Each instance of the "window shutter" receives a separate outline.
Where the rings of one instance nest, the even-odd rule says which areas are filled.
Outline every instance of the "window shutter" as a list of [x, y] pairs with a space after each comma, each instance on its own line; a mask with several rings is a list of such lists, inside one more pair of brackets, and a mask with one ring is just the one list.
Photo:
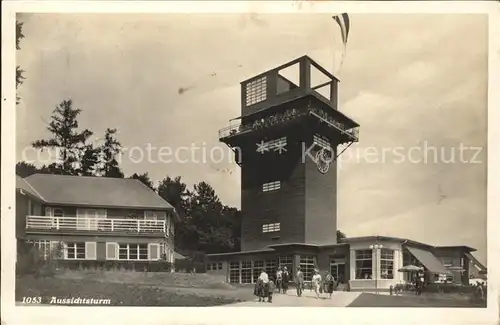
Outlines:
[[86, 259], [89, 260], [96, 260], [96, 242], [86, 242], [85, 245], [85, 249]]
[[68, 259], [68, 245], [65, 241], [64, 243], [63, 241], [62, 246], [63, 251], [61, 255], [63, 256], [63, 259]]
[[162, 258], [165, 253], [165, 245], [160, 245], [160, 258]]
[[109, 260], [116, 260], [117, 258], [117, 244], [112, 242], [107, 242], [106, 245], [106, 259]]
[[52, 208], [48, 207], [46, 207], [45, 210], [45, 216], [53, 216], [53, 212]]
[[148, 259], [151, 260], [158, 260], [159, 258], [159, 250], [160, 252], [159, 246], [161, 246], [157, 243], [151, 243], [149, 244], [148, 245]]

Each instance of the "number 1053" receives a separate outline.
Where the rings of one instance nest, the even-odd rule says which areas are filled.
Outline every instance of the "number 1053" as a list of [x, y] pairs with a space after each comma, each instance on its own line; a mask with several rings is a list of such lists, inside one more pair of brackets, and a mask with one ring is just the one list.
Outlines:
[[41, 297], [23, 297], [22, 299], [22, 303], [25, 304], [40, 304], [42, 301]]

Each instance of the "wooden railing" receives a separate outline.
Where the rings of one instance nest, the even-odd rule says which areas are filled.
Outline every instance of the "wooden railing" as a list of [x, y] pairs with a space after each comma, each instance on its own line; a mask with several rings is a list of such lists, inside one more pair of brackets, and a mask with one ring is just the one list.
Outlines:
[[26, 216], [26, 229], [49, 230], [66, 230], [116, 232], [150, 233], [167, 233], [166, 224], [165, 220], [124, 219], [100, 218], [76, 217], [62, 217], [40, 216]]
[[219, 130], [219, 139], [223, 139], [246, 132], [273, 126], [278, 124], [282, 124], [301, 117], [309, 115], [315, 116], [316, 118], [320, 119], [328, 125], [334, 128], [354, 142], [357, 142], [359, 137], [359, 127], [349, 127], [334, 118], [320, 109], [312, 107], [313, 108], [305, 107], [307, 108], [295, 109], [290, 109], [282, 113], [278, 113], [243, 125], [241, 120], [231, 122], [231, 125]]

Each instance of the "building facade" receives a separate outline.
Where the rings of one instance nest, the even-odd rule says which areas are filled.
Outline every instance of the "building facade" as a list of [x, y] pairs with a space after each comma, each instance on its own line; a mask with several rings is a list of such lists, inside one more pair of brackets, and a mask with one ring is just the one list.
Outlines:
[[43, 258], [47, 258], [56, 246], [60, 247], [61, 259], [76, 261], [90, 260], [105, 261], [152, 261], [164, 259], [174, 264], [174, 229], [178, 217], [174, 208], [139, 180], [110, 178], [39, 174], [35, 174], [25, 178], [16, 177], [16, 235], [19, 245], [27, 241], [38, 247]]
[[[338, 81], [335, 77], [309, 57], [304, 56], [247, 80], [241, 83], [241, 116], [233, 120], [232, 125], [219, 131], [219, 139], [235, 152], [236, 162], [241, 168], [241, 207], [242, 211], [241, 252], [209, 255], [207, 263], [207, 272], [226, 275], [229, 283], [254, 283], [262, 269], [273, 275], [279, 265], [286, 266], [294, 274], [300, 265], [306, 281], [310, 280], [315, 268], [330, 272], [336, 277], [350, 283], [352, 289], [388, 288], [392, 284], [404, 282], [404, 274], [398, 271], [402, 266], [417, 263], [431, 273], [466, 282], [469, 257], [472, 248], [462, 247], [440, 248], [408, 240], [380, 236], [352, 238], [337, 242], [337, 173], [336, 158], [353, 143], [358, 141], [359, 124], [338, 110]], [[440, 260], [453, 259], [452, 265], [464, 266], [454, 274], [444, 266]]]

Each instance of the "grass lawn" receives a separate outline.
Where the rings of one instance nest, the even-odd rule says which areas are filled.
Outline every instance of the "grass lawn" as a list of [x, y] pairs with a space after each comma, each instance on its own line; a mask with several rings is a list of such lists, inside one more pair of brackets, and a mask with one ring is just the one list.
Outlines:
[[419, 296], [400, 296], [378, 295], [370, 293], [363, 293], [347, 307], [430, 307], [453, 308], [453, 307], [460, 308], [469, 307], [482, 308], [486, 307], [485, 303], [475, 303], [462, 299], [454, 299], [443, 297], [444, 298]]
[[250, 291], [236, 288], [198, 288], [177, 286], [163, 285], [160, 281], [156, 285], [142, 281], [138, 283], [114, 282], [105, 282], [86, 279], [71, 279], [47, 277], [37, 278], [30, 276], [24, 276], [17, 279], [16, 284], [16, 301], [21, 302], [23, 297], [42, 297], [42, 304], [48, 304], [52, 297], [63, 298], [80, 298], [111, 299], [111, 306], [214, 306], [228, 304], [253, 299]]

